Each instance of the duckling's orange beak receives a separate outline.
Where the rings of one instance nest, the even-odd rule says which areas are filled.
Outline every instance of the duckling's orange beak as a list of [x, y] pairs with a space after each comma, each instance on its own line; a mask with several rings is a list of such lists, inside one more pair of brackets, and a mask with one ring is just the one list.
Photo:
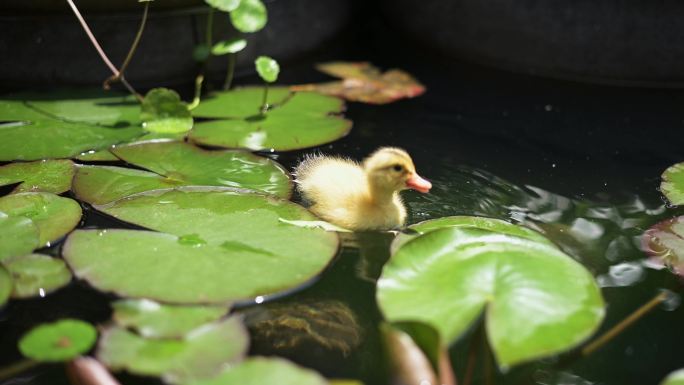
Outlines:
[[406, 182], [406, 186], [411, 189], [418, 191], [422, 193], [428, 193], [432, 186], [430, 182], [424, 179], [417, 174], [414, 173]]

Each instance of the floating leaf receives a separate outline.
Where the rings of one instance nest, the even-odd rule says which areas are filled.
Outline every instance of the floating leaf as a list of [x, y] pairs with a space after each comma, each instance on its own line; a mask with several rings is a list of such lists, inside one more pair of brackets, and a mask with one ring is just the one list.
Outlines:
[[13, 285], [12, 282], [11, 277], [8, 271], [0, 264], [0, 306], [4, 305], [7, 301], [11, 293]]
[[[255, 150], [273, 149], [277, 151], [285, 151], [315, 146], [330, 142], [346, 135], [351, 127], [351, 122], [338, 115], [344, 110], [344, 103], [341, 99], [308, 92], [295, 93], [289, 99], [287, 91], [279, 87], [269, 89], [269, 104], [274, 107], [261, 117], [260, 112], [263, 90], [256, 88], [246, 88], [214, 94], [200, 104], [193, 112], [196, 117], [215, 118], [232, 118], [202, 122], [195, 125], [189, 136], [191, 140], [204, 145]], [[220, 109], [225, 105], [225, 110]]]
[[120, 160], [107, 149], [103, 150], [85, 152], [74, 158], [85, 162], [103, 162], [101, 161], [108, 162], [118, 161]]
[[181, 142], [146, 142], [137, 144], [117, 147], [111, 151], [124, 161], [152, 172], [116, 167], [79, 166], [73, 185], [73, 190], [80, 199], [93, 204], [104, 204], [140, 192], [156, 189], [190, 185], [203, 186], [223, 186], [239, 188], [246, 188], [287, 198], [291, 195], [292, 184], [289, 176], [282, 166], [267, 158], [241, 151], [209, 151]]
[[399, 233], [395, 238], [391, 246], [391, 253], [393, 254], [402, 246], [409, 241], [423, 234], [436, 230], [448, 227], [460, 227], [477, 228], [520, 237], [543, 243], [553, 244], [550, 240], [538, 232], [523, 226], [515, 225], [499, 219], [485, 217], [467, 216], [450, 216], [421, 222], [408, 227], [406, 231]]
[[19, 344], [19, 349], [24, 356], [37, 361], [48, 362], [52, 362], [67, 361], [80, 355], [88, 351], [93, 345], [97, 337], [97, 332], [93, 326], [83, 321], [72, 319], [64, 319], [53, 323], [43, 324], [31, 330], [20, 339]]
[[74, 174], [73, 163], [69, 160], [44, 160], [40, 161], [23, 163], [13, 163], [0, 167], [0, 186], [22, 182], [13, 191], [13, 193], [32, 191], [41, 191], [59, 194], [70, 189], [71, 185], [71, 180]]
[[144, 129], [150, 132], [157, 133], [180, 133], [185, 132], [191, 129], [193, 124], [193, 119], [186, 103], [182, 102], [180, 97], [175, 91], [165, 88], [157, 88], [149, 91], [146, 95], [142, 103], [141, 114]]
[[102, 334], [97, 354], [98, 359], [112, 370], [125, 370], [134, 374], [156, 376], [160, 376], [166, 381], [172, 383], [187, 383], [192, 381], [216, 376], [225, 365], [241, 360], [247, 351], [248, 338], [245, 330], [238, 318], [232, 317], [221, 322], [205, 325], [191, 331], [181, 339], [145, 339], [123, 328], [115, 327], [105, 330]]
[[65, 243], [63, 255], [76, 274], [100, 290], [113, 291], [127, 297], [145, 297], [173, 303], [218, 303], [270, 294], [293, 288], [306, 282], [323, 270], [337, 250], [338, 242], [337, 234], [318, 229], [308, 229], [283, 223], [278, 219], [295, 220], [314, 220], [314, 216], [298, 205], [271, 197], [252, 193], [241, 193], [230, 189], [185, 187], [172, 190], [158, 190], [136, 195], [96, 208], [116, 218], [164, 233], [126, 230], [78, 230], [71, 234]]
[[61, 238], [73, 229], [79, 223], [81, 216], [81, 208], [77, 201], [67, 198], [61, 197], [51, 193], [35, 192], [28, 192], [9, 195], [0, 198], [0, 212], [4, 212], [11, 217], [22, 217], [30, 219], [38, 229], [39, 233], [39, 246], [45, 246]]
[[259, 31], [266, 25], [268, 19], [267, 10], [261, 0], [240, 0], [238, 7], [231, 11], [230, 18], [233, 25], [238, 31], [248, 33]]
[[272, 358], [257, 357], [247, 359], [238, 365], [227, 369], [217, 377], [210, 379], [190, 382], [188, 385], [227, 385], [231, 384], [250, 385], [279, 384], [277, 385], [325, 385], [329, 383], [319, 374], [311, 370], [300, 367], [286, 360], [279, 358]]
[[142, 337], [155, 338], [168, 338], [181, 337], [193, 329], [207, 323], [215, 321], [228, 312], [228, 307], [208, 306], [183, 306], [162, 304], [146, 299], [129, 299], [116, 301], [112, 305], [114, 312], [113, 318], [119, 325], [128, 328], [134, 328]]
[[64, 286], [70, 282], [71, 278], [71, 274], [63, 260], [40, 254], [30, 254], [4, 260], [3, 263], [13, 278], [13, 285], [12, 298], [26, 298], [38, 296], [43, 296]]
[[25, 255], [39, 247], [39, 231], [37, 226], [30, 219], [20, 216], [19, 217], [11, 216], [4, 212], [0, 211], [0, 261], [9, 257]]
[[666, 220], [655, 225], [645, 232], [642, 238], [642, 248], [652, 257], [652, 261], [657, 264], [667, 266], [672, 269], [675, 274], [682, 276], [684, 275], [684, 215]]
[[410, 98], [418, 96], [425, 92], [425, 87], [406, 72], [396, 69], [392, 69], [382, 73], [375, 67], [367, 62], [332, 62], [318, 65], [316, 69], [333, 76], [343, 78], [343, 80], [333, 82], [292, 86], [291, 89], [295, 91], [314, 91], [329, 95], [339, 96], [351, 101], [355, 101], [374, 104], [383, 104], [392, 102], [405, 98]]
[[133, 97], [86, 91], [77, 92], [59, 92], [47, 94], [33, 94], [29, 93], [10, 95], [0, 100], [0, 121], [10, 122], [0, 125], [0, 160], [35, 160], [47, 158], [63, 158], [77, 155], [85, 151], [101, 149], [117, 143], [129, 141], [143, 134], [139, 119], [140, 107]]
[[346, 229], [325, 221], [320, 220], [310, 221], [301, 220], [297, 221], [297, 220], [293, 221], [282, 219], [280, 219], [281, 222], [296, 226], [307, 228], [319, 228], [330, 231], [350, 233], [353, 231]]
[[204, 1], [212, 7], [225, 12], [230, 12], [236, 9], [240, 4], [240, 0], [206, 0]]
[[267, 56], [259, 56], [255, 61], [255, 66], [257, 71], [259, 75], [264, 81], [268, 83], [272, 83], [276, 81], [280, 70], [278, 63], [273, 59]]
[[241, 51], [246, 47], [247, 43], [246, 39], [238, 38], [233, 39], [221, 41], [215, 44], [211, 49], [211, 53], [218, 56], [228, 54], [234, 54]]
[[[254, 118], [259, 115], [263, 94], [263, 88], [259, 87], [244, 87], [228, 91], [224, 91], [211, 94], [203, 98], [201, 102], [192, 112], [193, 116], [201, 118], [218, 118], [237, 119]], [[276, 106], [283, 104], [294, 94], [284, 87], [270, 87], [267, 101], [269, 105]], [[339, 106], [337, 112], [333, 106], [331, 113], [340, 112], [343, 107]]]
[[684, 204], [684, 163], [678, 163], [668, 168], [662, 175], [662, 180], [660, 188], [672, 205], [680, 205]]
[[554, 246], [519, 237], [479, 229], [452, 227], [433, 231], [417, 238], [401, 247], [385, 267], [378, 283], [378, 301], [386, 318], [391, 321], [420, 321], [435, 327], [446, 344], [460, 337], [484, 311], [489, 340], [499, 364], [504, 367], [566, 350], [579, 343], [595, 331], [604, 315], [603, 301], [599, 289], [592, 276], [579, 264]]
[[663, 381], [660, 385], [684, 385], [684, 369], [679, 369], [669, 374]]

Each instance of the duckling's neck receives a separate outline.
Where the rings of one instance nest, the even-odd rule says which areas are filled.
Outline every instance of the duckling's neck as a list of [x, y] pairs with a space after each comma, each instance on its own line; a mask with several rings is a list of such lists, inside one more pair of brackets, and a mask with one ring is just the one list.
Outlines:
[[396, 191], [396, 190], [385, 185], [380, 184], [374, 181], [372, 178], [368, 178], [369, 193], [369, 197], [372, 203], [379, 206], [385, 205], [392, 204]]

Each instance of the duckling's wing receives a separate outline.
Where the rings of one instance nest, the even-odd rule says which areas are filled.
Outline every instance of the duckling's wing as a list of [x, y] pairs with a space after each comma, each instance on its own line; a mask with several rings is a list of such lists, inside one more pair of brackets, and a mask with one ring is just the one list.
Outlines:
[[297, 187], [305, 199], [315, 204], [322, 204], [326, 206], [337, 204], [345, 201], [351, 197], [366, 191], [367, 184], [364, 172], [356, 162], [346, 159], [321, 156], [315, 156], [305, 159], [295, 170]]

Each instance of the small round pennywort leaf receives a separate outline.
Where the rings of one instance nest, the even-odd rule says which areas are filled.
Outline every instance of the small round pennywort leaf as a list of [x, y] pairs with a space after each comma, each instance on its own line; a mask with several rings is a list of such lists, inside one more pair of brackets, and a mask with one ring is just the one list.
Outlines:
[[233, 25], [238, 31], [248, 33], [259, 31], [267, 24], [267, 10], [261, 0], [241, 0], [239, 6], [233, 10], [230, 14], [231, 21]]
[[186, 103], [182, 102], [179, 95], [175, 91], [164, 88], [156, 88], [147, 93], [142, 103], [141, 118], [143, 122], [143, 128], [149, 132], [162, 133], [179, 133], [188, 131], [192, 128], [193, 120]]
[[214, 55], [218, 56], [228, 54], [234, 54], [241, 51], [246, 47], [247, 43], [246, 39], [236, 38], [233, 39], [221, 41], [217, 43], [212, 47], [211, 52]]
[[259, 56], [255, 61], [256, 69], [259, 75], [265, 82], [272, 83], [276, 81], [280, 70], [278, 63], [273, 59], [267, 56]]
[[49, 362], [53, 362], [66, 361], [76, 357], [88, 351], [93, 345], [97, 337], [97, 331], [93, 326], [86, 322], [74, 319], [64, 319], [54, 323], [44, 324], [38, 326], [30, 331], [21, 338], [19, 342], [19, 349], [23, 355], [36, 361]]

